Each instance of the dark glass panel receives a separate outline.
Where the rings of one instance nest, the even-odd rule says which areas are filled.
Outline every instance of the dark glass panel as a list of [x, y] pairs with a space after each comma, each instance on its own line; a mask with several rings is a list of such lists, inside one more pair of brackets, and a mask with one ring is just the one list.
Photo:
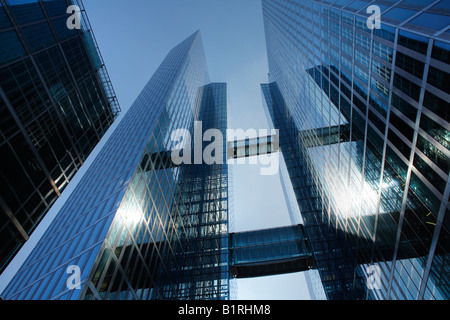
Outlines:
[[6, 0], [8, 7], [15, 19], [19, 24], [24, 24], [37, 21], [44, 20], [45, 17], [38, 0]]
[[424, 160], [420, 158], [420, 156], [416, 154], [414, 158], [414, 166], [439, 192], [443, 194], [445, 189], [446, 181], [444, 181], [442, 177], [433, 170]]
[[404, 161], [400, 158], [394, 150], [388, 145], [386, 149], [386, 161], [390, 164], [397, 174], [402, 181], [402, 182], [406, 181], [406, 179], [408, 168]]
[[0, 64], [10, 62], [25, 55], [25, 50], [22, 45], [17, 34], [14, 30], [8, 31], [0, 32], [0, 44], [1, 42], [0, 51]]
[[385, 121], [381, 120], [376, 114], [369, 109], [369, 118], [370, 122], [374, 124], [380, 131], [382, 133], [386, 132], [385, 131], [385, 127], [386, 127]]
[[0, 5], [0, 30], [8, 28], [11, 28], [12, 26], [11, 22], [10, 22], [9, 18], [6, 13], [4, 8], [3, 8], [1, 4]]
[[432, 54], [431, 56], [435, 59], [439, 60], [445, 63], [450, 64], [450, 44], [438, 41], [435, 40], [434, 43], [433, 47]]
[[450, 123], [450, 104], [449, 102], [442, 99], [433, 94], [428, 91], [425, 91], [425, 94], [423, 104], [425, 107], [443, 119]]
[[407, 95], [417, 101], [419, 101], [420, 93], [420, 87], [414, 83], [396, 73], [395, 72], [393, 85]]
[[431, 66], [430, 65], [429, 69], [427, 81], [430, 84], [449, 94], [450, 94], [450, 74], [439, 69]]
[[406, 116], [412, 121], [415, 122], [416, 120], [417, 113], [417, 109], [409, 103], [407, 102], [396, 94], [392, 92], [392, 97], [391, 101], [392, 105]]
[[[44, 0], [43, 3], [45, 9], [48, 15], [51, 17], [66, 15], [67, 15], [66, 11], [68, 6], [66, 2], [62, 1]], [[67, 20], [67, 17], [64, 18]]]
[[[2, 175], [6, 181], [6, 185], [2, 185], [2, 189], [10, 189], [20, 201], [21, 205], [35, 189], [31, 182], [32, 181], [37, 185], [45, 179], [45, 176], [23, 137], [19, 134], [11, 139], [11, 143], [14, 147], [14, 151], [22, 158], [20, 160], [15, 156], [11, 148], [8, 144], [4, 144], [1, 148], [2, 154], [0, 166]], [[14, 212], [17, 208], [13, 208], [10, 209]], [[8, 198], [4, 200], [8, 203]]]
[[0, 270], [3, 270], [9, 261], [14, 256], [18, 248], [22, 245], [23, 238], [17, 229], [12, 222], [7, 216], [2, 207], [0, 205], [0, 227], [1, 225], [0, 234], [0, 243], [3, 243], [0, 247]]
[[423, 76], [424, 68], [424, 63], [406, 55], [400, 52], [397, 52], [396, 57], [396, 63], [395, 61], [396, 66], [402, 69], [419, 78], [420, 80]]
[[409, 140], [412, 142], [414, 133], [414, 129], [412, 128], [393, 112], [391, 112], [390, 115], [390, 123], [402, 134]]
[[406, 159], [409, 159], [411, 150], [409, 146], [401, 139], [390, 129], [388, 131], [388, 139], [403, 155]]
[[65, 16], [61, 18], [51, 19], [52, 26], [59, 40], [62, 41], [66, 39], [77, 35], [78, 34], [76, 29], [71, 29], [67, 28], [67, 17]]
[[408, 32], [403, 30], [399, 30], [399, 34], [398, 43], [401, 45], [416, 51], [425, 55], [427, 51], [428, 43], [428, 39], [424, 37]]
[[383, 117], [387, 117], [387, 113], [388, 107], [382, 102], [378, 99], [376, 98], [372, 95], [370, 95], [369, 98], [369, 102], [372, 107], [380, 113]]
[[424, 114], [422, 114], [420, 123], [420, 127], [424, 130], [437, 141], [446, 148], [450, 150], [450, 128], [445, 128]]
[[428, 141], [421, 135], [419, 133], [416, 146], [423, 153], [432, 161], [446, 173], [450, 172], [450, 159], [438, 148]]
[[417, 176], [413, 171], [411, 174], [410, 188], [410, 192], [412, 190], [418, 197], [429, 209], [433, 213], [436, 218], [439, 211], [440, 202], [437, 198], [421, 180]]
[[55, 44], [55, 39], [47, 22], [42, 23], [23, 27], [21, 28], [21, 32], [25, 41], [26, 46], [32, 51], [37, 51], [46, 48]]

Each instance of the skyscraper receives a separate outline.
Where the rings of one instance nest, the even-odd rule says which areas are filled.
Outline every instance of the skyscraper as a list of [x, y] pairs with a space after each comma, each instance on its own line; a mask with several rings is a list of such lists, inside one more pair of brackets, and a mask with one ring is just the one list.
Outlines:
[[[228, 245], [228, 169], [225, 161], [207, 165], [202, 162], [175, 164], [171, 157], [180, 141], [173, 141], [172, 133], [181, 128], [194, 137], [205, 134], [210, 127], [225, 133], [227, 123], [226, 100], [226, 83], [210, 83], [200, 33], [196, 32], [172, 49], [124, 117], [75, 190], [15, 277], [3, 293], [6, 299], [223, 299], [229, 298]], [[193, 143], [192, 150], [204, 145], [203, 138], [183, 141], [188, 146]], [[69, 282], [71, 267], [80, 271], [79, 281]], [[225, 160], [226, 151], [224, 142], [216, 151]], [[78, 282], [79, 290], [73, 288]]]
[[[0, 0], [0, 97], [1, 123], [0, 146], [1, 157], [0, 172], [0, 273], [5, 268], [59, 196], [115, 119], [119, 111], [118, 103], [81, 2], [60, 0], [37, 1]], [[69, 29], [66, 21], [71, 17], [67, 12], [68, 5], [78, 5], [82, 10], [80, 17], [80, 29]]]
[[[262, 85], [266, 106], [275, 127], [280, 129], [280, 145], [323, 286], [328, 299], [448, 299], [450, 295], [449, 270], [449, 177], [450, 161], [449, 86], [450, 14], [448, 1], [349, 1], [262, 0], [269, 67], [269, 84]], [[374, 4], [381, 10], [380, 25], [374, 24], [373, 9], [368, 7]]]

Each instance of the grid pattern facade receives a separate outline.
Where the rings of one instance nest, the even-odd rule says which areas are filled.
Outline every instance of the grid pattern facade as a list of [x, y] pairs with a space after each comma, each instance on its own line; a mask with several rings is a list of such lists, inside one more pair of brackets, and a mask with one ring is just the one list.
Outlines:
[[[262, 0], [271, 84], [262, 89], [272, 98], [267, 101], [274, 123], [285, 127], [284, 134], [294, 134], [293, 139], [283, 138], [280, 127], [280, 143], [316, 260], [323, 285], [328, 299], [449, 299], [449, 219], [448, 214], [450, 154], [449, 93], [450, 8], [447, 1], [350, 1]], [[366, 9], [372, 3], [381, 8], [381, 29], [368, 29]], [[371, 290], [367, 286], [367, 266], [375, 265], [380, 268], [380, 289]], [[323, 129], [339, 129], [339, 141], [327, 144], [318, 132]], [[291, 159], [289, 152], [303, 159]]]
[[[86, 291], [81, 298], [86, 299], [188, 299], [225, 299], [229, 298], [228, 267], [228, 174], [226, 164], [183, 164], [174, 167], [170, 162], [163, 159], [174, 146], [172, 142], [166, 140], [175, 129], [186, 128], [194, 136], [194, 121], [202, 121], [202, 134], [210, 128], [219, 129], [225, 135], [227, 122], [226, 111], [226, 84], [213, 83], [200, 88], [198, 102], [190, 106], [188, 97], [183, 95], [184, 87], [176, 85], [174, 94], [179, 96], [173, 110], [177, 110], [170, 119], [164, 113], [160, 120], [162, 133], [158, 134], [163, 140], [152, 138], [148, 144], [126, 192], [114, 221], [99, 254], [100, 259], [90, 274]], [[225, 144], [222, 148], [223, 158], [221, 163], [225, 163]], [[180, 120], [183, 127], [177, 127]]]
[[[179, 232], [184, 240], [181, 267], [174, 270], [178, 276], [176, 291], [170, 293], [167, 298], [197, 300], [230, 300], [229, 257], [228, 237], [229, 223], [229, 176], [226, 153], [227, 105], [227, 85], [223, 83], [210, 83], [203, 88], [201, 102], [197, 120], [202, 122], [202, 132], [203, 136], [210, 129], [215, 129], [221, 131], [222, 145], [218, 144], [222, 157], [217, 163], [209, 164], [204, 163], [182, 166], [176, 195], [177, 200], [173, 208], [174, 211], [179, 213], [183, 221]], [[202, 141], [202, 150], [207, 150], [210, 141]]]
[[68, 29], [66, 23], [69, 16], [66, 11], [69, 4], [77, 4], [82, 8], [82, 3], [62, 0], [48, 1], [23, 1], [1, 0], [0, 5], [0, 95], [1, 124], [0, 145], [1, 158], [0, 189], [0, 241], [2, 245], [0, 251], [0, 272], [4, 269], [64, 189], [117, 116], [119, 107], [85, 13], [81, 14], [82, 30]]
[[[180, 248], [185, 249], [186, 240], [180, 230], [185, 230], [186, 226], [181, 213], [172, 210], [176, 200], [177, 182], [180, 178], [180, 167], [164, 167], [161, 157], [174, 147], [170, 132], [179, 128], [190, 128], [199, 113], [203, 86], [209, 81], [200, 33], [197, 32], [172, 49], [110, 137], [87, 172], [24, 264], [3, 293], [5, 299], [162, 299], [171, 295], [167, 292], [176, 291], [173, 273], [179, 264]], [[67, 286], [68, 275], [66, 271], [69, 265], [77, 265], [81, 271], [81, 290], [70, 290]], [[151, 159], [159, 164], [150, 164]]]

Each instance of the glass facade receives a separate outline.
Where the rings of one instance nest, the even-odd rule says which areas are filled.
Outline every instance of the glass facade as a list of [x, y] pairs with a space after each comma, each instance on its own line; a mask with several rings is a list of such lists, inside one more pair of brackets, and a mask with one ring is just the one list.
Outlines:
[[[211, 128], [218, 129], [225, 136], [227, 124], [227, 89], [225, 83], [210, 83], [200, 33], [196, 32], [173, 49], [167, 56], [122, 120], [86, 174], [13, 280], [2, 294], [7, 299], [224, 299], [229, 298], [230, 286], [228, 267], [228, 168], [226, 164], [226, 143], [222, 145], [223, 162], [210, 165], [204, 163], [175, 165], [169, 155], [177, 146], [171, 135], [175, 130], [183, 128], [194, 137], [197, 129], [195, 123], [202, 122], [201, 135]], [[81, 273], [79, 290], [70, 290], [67, 286], [67, 268], [71, 265], [79, 266]], [[203, 141], [203, 148], [210, 144]]]
[[[183, 253], [183, 261], [179, 262], [180, 266], [174, 270], [178, 280], [172, 291], [168, 291], [164, 298], [169, 299], [209, 300], [224, 300], [230, 298], [231, 281], [229, 277], [229, 250], [228, 241], [230, 208], [228, 199], [230, 190], [228, 166], [226, 162], [227, 97], [227, 85], [223, 83], [212, 83], [203, 87], [200, 107], [197, 119], [202, 122], [202, 131], [204, 138], [202, 151], [207, 149], [210, 142], [205, 139], [208, 129], [218, 129], [221, 133], [222, 139], [220, 147], [221, 157], [219, 163], [183, 165], [176, 193], [177, 200], [174, 207], [174, 211], [180, 214], [183, 224], [179, 223], [179, 233], [182, 237], [183, 245], [178, 251]], [[196, 147], [192, 145], [192, 150]]]
[[[28, 238], [42, 218], [56, 200], [118, 115], [119, 106], [110, 82], [81, 2], [60, 0], [49, 1], [27, 0], [0, 0], [0, 117], [1, 121], [0, 146], [1, 157], [0, 174], [0, 273], [4, 270], [19, 249]], [[78, 5], [82, 9], [80, 30], [67, 28], [66, 22], [70, 15], [65, 12], [70, 4]]]
[[[194, 121], [202, 121], [202, 135], [210, 128], [220, 129], [225, 135], [227, 122], [226, 111], [226, 83], [212, 83], [199, 88], [199, 98], [195, 105], [188, 105], [188, 96], [183, 96], [182, 91], [173, 94], [180, 97], [169, 107], [182, 112], [174, 112], [172, 120], [164, 110], [158, 122], [163, 123], [162, 132], [155, 134], [164, 140], [151, 138], [139, 162], [139, 167], [134, 173], [131, 181], [98, 256], [100, 258], [88, 277], [87, 288], [81, 299], [100, 299], [225, 299], [229, 297], [228, 262], [228, 174], [226, 165], [184, 164], [173, 166], [171, 159], [165, 160], [167, 153], [175, 147], [168, 140], [172, 131], [178, 129], [179, 120], [194, 136]], [[197, 84], [199, 80], [184, 78], [179, 82], [188, 81]], [[200, 68], [204, 62], [200, 61], [189, 68]], [[174, 85], [180, 90], [185, 90], [184, 86]], [[224, 143], [221, 149], [225, 160]]]
[[[450, 127], [448, 114], [449, 106], [449, 39], [450, 12], [446, 1], [354, 1], [262, 0], [269, 67], [269, 84], [262, 85], [266, 106], [275, 127], [280, 129], [280, 145], [308, 237], [313, 250], [319, 274], [328, 299], [448, 299], [450, 295], [449, 278], [449, 188]], [[366, 8], [373, 3], [381, 8], [381, 29], [368, 29]], [[372, 265], [379, 269], [380, 287], [374, 288], [367, 284], [372, 275], [368, 271]]]

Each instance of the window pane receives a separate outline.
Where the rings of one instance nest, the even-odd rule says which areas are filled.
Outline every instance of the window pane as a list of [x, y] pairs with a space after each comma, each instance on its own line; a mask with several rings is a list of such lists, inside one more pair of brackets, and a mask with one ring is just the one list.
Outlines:
[[436, 87], [449, 94], [450, 94], [450, 74], [431, 66], [430, 65], [427, 82], [432, 85]]
[[450, 16], [438, 15], [439, 14], [426, 13], [426, 12], [421, 14], [417, 17], [411, 20], [408, 24], [412, 24], [427, 28], [430, 28], [434, 30], [438, 31], [446, 27], [450, 24]]
[[424, 63], [419, 61], [400, 52], [397, 52], [396, 59], [396, 66], [421, 79], [423, 76], [424, 67]]
[[420, 123], [420, 127], [424, 130], [437, 141], [446, 148], [450, 150], [450, 132], [448, 128], [445, 128], [428, 117], [424, 114], [422, 114]]

